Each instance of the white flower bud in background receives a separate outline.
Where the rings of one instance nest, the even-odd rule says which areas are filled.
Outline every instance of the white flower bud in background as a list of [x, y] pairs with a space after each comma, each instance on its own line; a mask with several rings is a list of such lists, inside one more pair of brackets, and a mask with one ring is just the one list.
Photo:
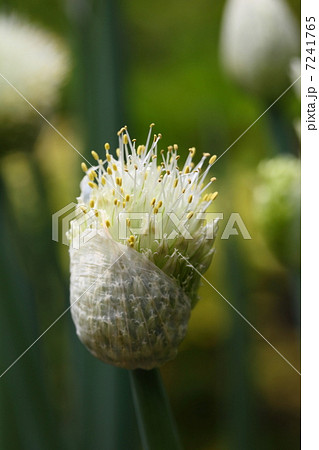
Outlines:
[[236, 82], [248, 91], [266, 98], [278, 95], [288, 86], [288, 69], [291, 58], [299, 54], [299, 31], [295, 18], [284, 0], [228, 0], [225, 7], [222, 23], [220, 42], [220, 58], [225, 69]]
[[254, 195], [255, 201], [255, 213], [258, 224], [263, 233], [265, 239], [270, 248], [277, 258], [287, 267], [299, 270], [300, 264], [300, 241], [301, 237], [300, 212], [301, 197], [300, 178], [300, 160], [292, 155], [285, 155], [276, 157], [272, 159], [263, 161], [258, 165], [258, 185], [255, 189]]
[[[60, 88], [69, 70], [69, 59], [67, 51], [63, 43], [50, 33], [14, 15], [1, 14], [0, 19], [0, 72], [14, 87], [20, 91], [33, 106], [45, 115], [53, 109], [57, 102]], [[29, 125], [40, 122], [37, 114], [30, 106], [4, 79], [0, 76], [0, 131], [3, 147], [10, 146], [8, 136], [19, 132], [22, 140], [27, 138]]]
[[[95, 356], [108, 363], [129, 369], [140, 368], [149, 369], [161, 365], [176, 355], [178, 346], [185, 336], [191, 309], [196, 303], [200, 277], [209, 267], [214, 251], [212, 229], [215, 222], [202, 220], [203, 215], [218, 194], [206, 192], [216, 178], [210, 178], [209, 171], [217, 157], [204, 153], [196, 166], [192, 160], [196, 150], [191, 147], [185, 162], [181, 166], [177, 145], [169, 147], [167, 151], [157, 149], [160, 134], [151, 139], [151, 126], [146, 145], [136, 146], [135, 140], [131, 141], [126, 128], [120, 129], [117, 159], [109, 154], [109, 145], [106, 143], [106, 157], [102, 160], [96, 152], [91, 152], [98, 165], [89, 168], [82, 162], [82, 168], [86, 174], [81, 183], [81, 195], [77, 201], [84, 214], [72, 221], [69, 233], [71, 266], [71, 310], [79, 338]], [[93, 231], [95, 235], [79, 246], [74, 245], [80, 236]]]
[[[291, 82], [294, 82], [301, 74], [301, 62], [300, 58], [294, 58], [290, 61], [289, 74]], [[301, 122], [300, 117], [295, 119], [294, 120], [294, 127], [299, 140], [301, 140]], [[294, 84], [294, 90], [299, 100], [301, 100], [301, 80], [300, 78], [298, 82]]]
[[[290, 62], [289, 70], [289, 74], [291, 82], [293, 82], [300, 77], [301, 73], [301, 61], [299, 57], [294, 57]], [[300, 78], [297, 83], [294, 84], [294, 89], [296, 94], [299, 99], [301, 98], [301, 78]]]

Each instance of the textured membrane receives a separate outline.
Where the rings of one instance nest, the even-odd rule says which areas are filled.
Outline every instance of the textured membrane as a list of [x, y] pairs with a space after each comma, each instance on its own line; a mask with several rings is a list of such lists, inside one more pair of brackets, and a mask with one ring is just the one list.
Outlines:
[[102, 229], [98, 234], [79, 249], [70, 248], [71, 268], [71, 312], [79, 338], [96, 357], [107, 363], [129, 369], [141, 368], [148, 369], [162, 365], [176, 356], [178, 346], [185, 336], [191, 309], [190, 299], [176, 283], [144, 256], [133, 249], [111, 240]]

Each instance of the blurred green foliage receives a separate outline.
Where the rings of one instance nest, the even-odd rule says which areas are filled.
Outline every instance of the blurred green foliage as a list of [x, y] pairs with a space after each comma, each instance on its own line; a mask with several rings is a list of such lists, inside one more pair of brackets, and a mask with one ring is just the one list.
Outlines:
[[[197, 159], [203, 151], [221, 155], [267, 107], [261, 99], [246, 94], [228, 80], [220, 67], [219, 34], [224, 0], [166, 1], [160, 3], [120, 1], [112, 23], [116, 37], [111, 46], [113, 72], [104, 65], [110, 56], [104, 52], [102, 39], [110, 39], [89, 27], [104, 26], [103, 18], [96, 18], [97, 1], [84, 18], [84, 28], [75, 20], [74, 13], [89, 5], [87, 1], [29, 0], [10, 0], [5, 7], [55, 32], [69, 42], [74, 60], [74, 72], [51, 121], [79, 151], [87, 155], [91, 149], [101, 150], [102, 140], [111, 141], [113, 130], [127, 123], [132, 136], [142, 143], [145, 139], [149, 123], [156, 122], [155, 132], [163, 133], [163, 147], [177, 142], [182, 154], [186, 155], [189, 147], [197, 146]], [[193, 311], [188, 334], [175, 361], [164, 366], [162, 371], [184, 446], [188, 449], [240, 449], [299, 448], [300, 378], [227, 304], [204, 280], [199, 294], [202, 299]], [[79, 191], [81, 158], [44, 122], [31, 155], [26, 155], [22, 147], [1, 157], [1, 173], [6, 214], [2, 214], [1, 235], [3, 242], [1, 293], [1, 369], [5, 369], [68, 306], [68, 255], [66, 247], [51, 241], [51, 214], [74, 200]], [[110, 373], [78, 343], [70, 317], [66, 315], [0, 381], [1, 410], [0, 414], [1, 428], [5, 430], [2, 448], [23, 449], [47, 449], [49, 440], [54, 448], [68, 449], [77, 448], [108, 449], [119, 448], [118, 437], [134, 426], [129, 418], [130, 393], [125, 389], [113, 388], [123, 372]], [[292, 123], [299, 113], [299, 101], [290, 90], [277, 107], [285, 126], [276, 132], [267, 113], [213, 166], [212, 175], [218, 176], [214, 187], [220, 192], [213, 209], [226, 215], [220, 226], [219, 238], [231, 211], [239, 212], [252, 238], [244, 241], [240, 235], [226, 240], [217, 239], [215, 256], [206, 278], [253, 323], [256, 328], [299, 369], [300, 365], [298, 325], [294, 311], [298, 288], [292, 286], [290, 269], [277, 260], [255, 218], [253, 191], [258, 182], [257, 167], [262, 160], [274, 157], [282, 147], [281, 139], [289, 144], [288, 151], [298, 155], [299, 143]], [[90, 69], [97, 71], [102, 57], [104, 71], [97, 74], [102, 91], [99, 103], [99, 89], [81, 90], [81, 86], [97, 78], [87, 76]], [[116, 90], [116, 109], [110, 123], [110, 86]], [[299, 21], [300, 1], [294, 0], [291, 5]], [[95, 114], [94, 101], [101, 112], [106, 101], [107, 114]], [[121, 417], [126, 428], [122, 429], [115, 416]], [[97, 119], [98, 135], [94, 136], [94, 124]], [[114, 436], [105, 432], [107, 424]]]

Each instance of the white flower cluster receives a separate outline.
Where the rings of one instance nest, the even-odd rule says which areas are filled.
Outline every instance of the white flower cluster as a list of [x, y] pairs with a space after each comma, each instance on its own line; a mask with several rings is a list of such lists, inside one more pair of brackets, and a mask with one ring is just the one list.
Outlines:
[[[25, 96], [30, 103], [42, 113], [46, 113], [56, 103], [58, 91], [69, 69], [69, 58], [64, 45], [48, 32], [21, 19], [14, 15], [2, 15], [0, 17], [0, 73], [17, 89]], [[2, 77], [0, 77], [0, 119], [15, 123], [27, 122], [35, 113], [32, 109]]]
[[[119, 146], [116, 159], [109, 153], [110, 145], [105, 143], [106, 155], [102, 160], [95, 150], [91, 152], [98, 165], [89, 168], [82, 162], [85, 175], [81, 183], [81, 195], [78, 200], [79, 208], [84, 212], [72, 221], [69, 235], [70, 241], [70, 267], [71, 275], [70, 292], [71, 312], [79, 338], [93, 355], [105, 362], [129, 369], [141, 368], [148, 369], [159, 366], [175, 357], [179, 345], [185, 336], [192, 306], [196, 303], [200, 276], [209, 267], [213, 254], [213, 232], [208, 240], [208, 232], [213, 230], [215, 220], [205, 223], [204, 214], [218, 194], [205, 192], [216, 179], [212, 178], [204, 185], [216, 157], [205, 153], [196, 166], [192, 160], [196, 150], [191, 147], [185, 162], [181, 167], [177, 145], [168, 147], [167, 151], [156, 149], [162, 135], [152, 135], [152, 123], [145, 146], [136, 146], [135, 140], [131, 140], [126, 127], [119, 131]], [[72, 241], [82, 233], [90, 232], [93, 216], [96, 233], [82, 245], [76, 248]], [[124, 229], [124, 238], [120, 233], [121, 214], [125, 214]], [[138, 227], [134, 222], [142, 216], [148, 216]], [[157, 233], [160, 221], [162, 233]], [[208, 166], [203, 166], [208, 158]]]
[[[186, 263], [180, 255], [187, 257], [200, 273], [206, 271], [212, 259], [215, 220], [206, 220], [205, 213], [218, 193], [207, 193], [208, 189], [217, 178], [211, 176], [207, 182], [211, 167], [217, 158], [205, 152], [196, 166], [192, 160], [196, 149], [191, 147], [183, 166], [179, 166], [180, 157], [177, 145], [170, 146], [166, 152], [157, 148], [161, 135], [152, 137], [152, 123], [146, 144], [137, 146], [135, 140], [131, 141], [126, 127], [119, 131], [119, 146], [116, 159], [109, 152], [109, 144], [105, 144], [106, 156], [102, 161], [96, 151], [91, 152], [97, 162], [96, 166], [89, 168], [82, 162], [82, 168], [86, 174], [81, 183], [81, 195], [78, 200], [80, 208], [88, 217], [87, 221], [81, 219], [81, 226], [76, 219], [72, 222], [70, 236], [74, 236], [77, 230], [83, 231], [92, 224], [92, 212], [97, 218], [98, 226], [105, 229], [108, 236], [115, 241], [123, 243], [142, 253], [163, 271], [176, 279], [182, 285], [188, 285], [186, 291], [192, 297], [196, 296], [198, 284], [189, 279], [180, 270]], [[124, 219], [125, 239], [121, 235], [121, 227]], [[205, 168], [206, 159], [208, 163]]]

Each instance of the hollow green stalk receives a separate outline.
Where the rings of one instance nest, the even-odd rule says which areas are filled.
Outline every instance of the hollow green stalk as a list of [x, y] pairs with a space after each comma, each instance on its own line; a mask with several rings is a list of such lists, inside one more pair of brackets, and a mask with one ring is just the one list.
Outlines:
[[173, 450], [182, 449], [175, 423], [165, 389], [163, 385], [160, 373], [158, 369], [153, 369], [149, 371], [139, 369], [130, 371], [130, 379], [133, 397], [141, 439], [144, 450]]

